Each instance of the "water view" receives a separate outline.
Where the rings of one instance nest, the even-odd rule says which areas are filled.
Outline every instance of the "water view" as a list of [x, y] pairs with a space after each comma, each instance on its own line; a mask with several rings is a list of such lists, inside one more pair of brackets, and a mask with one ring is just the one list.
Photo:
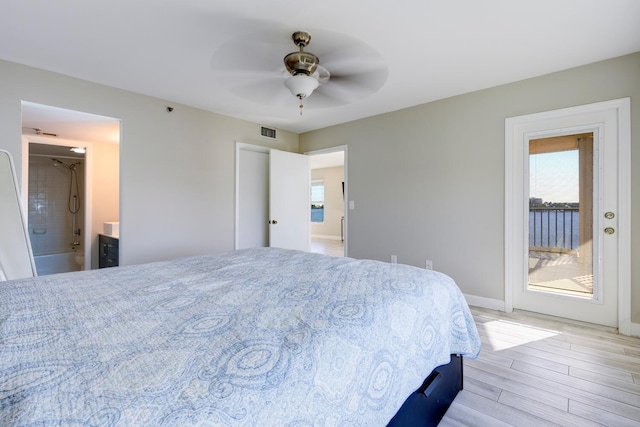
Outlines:
[[555, 248], [575, 250], [579, 248], [579, 213], [577, 205], [575, 208], [552, 208], [546, 207], [530, 208], [529, 215], [529, 247]]

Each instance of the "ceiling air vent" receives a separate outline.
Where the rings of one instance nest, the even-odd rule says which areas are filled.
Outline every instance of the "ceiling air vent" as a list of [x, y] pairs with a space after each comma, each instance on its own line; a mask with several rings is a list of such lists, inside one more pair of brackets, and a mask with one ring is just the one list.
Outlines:
[[262, 126], [260, 128], [261, 136], [272, 139], [276, 139], [276, 129], [269, 128]]

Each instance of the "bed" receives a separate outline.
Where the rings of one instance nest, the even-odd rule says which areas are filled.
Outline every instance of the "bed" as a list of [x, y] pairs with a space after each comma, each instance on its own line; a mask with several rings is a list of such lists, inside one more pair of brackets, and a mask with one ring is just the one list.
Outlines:
[[453, 280], [444, 274], [403, 265], [335, 257], [274, 248], [260, 248], [137, 265], [0, 282], [0, 426], [90, 425], [95, 426], [194, 426], [349, 426], [406, 425], [417, 390], [430, 388], [444, 368], [455, 370], [461, 381], [461, 356], [475, 358], [480, 352], [480, 341], [467, 304]]

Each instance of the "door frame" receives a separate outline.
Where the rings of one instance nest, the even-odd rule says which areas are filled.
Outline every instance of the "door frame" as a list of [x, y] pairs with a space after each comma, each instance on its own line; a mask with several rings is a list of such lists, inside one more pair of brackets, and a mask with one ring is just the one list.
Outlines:
[[[631, 225], [630, 150], [631, 130], [630, 107], [630, 97], [613, 100], [508, 118], [505, 119], [505, 197], [504, 244], [505, 312], [513, 312], [513, 288], [524, 279], [524, 258], [520, 252], [524, 244], [524, 236], [520, 229], [516, 229], [524, 219], [523, 204], [520, 197], [525, 189], [524, 161], [519, 155], [519, 150], [514, 149], [516, 144], [522, 144], [533, 126], [541, 122], [557, 119], [568, 119], [583, 114], [605, 112], [615, 112], [617, 118], [618, 152], [618, 185], [617, 228], [626, 232], [618, 233], [618, 258], [617, 262], [618, 278], [618, 310], [618, 329], [621, 334], [631, 335], [631, 309], [630, 250], [631, 242], [630, 229]], [[514, 198], [514, 191], [519, 195]]]
[[344, 202], [343, 206], [344, 226], [344, 256], [348, 257], [348, 207], [348, 199], [349, 201], [348, 192], [348, 145], [341, 145], [322, 149], [314, 150], [302, 153], [310, 156], [326, 154], [337, 152], [344, 152], [344, 169], [343, 173], [344, 187]]

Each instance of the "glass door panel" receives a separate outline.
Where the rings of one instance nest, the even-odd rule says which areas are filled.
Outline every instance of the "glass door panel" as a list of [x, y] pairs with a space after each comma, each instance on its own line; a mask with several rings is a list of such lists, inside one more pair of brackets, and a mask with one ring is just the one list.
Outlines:
[[594, 294], [593, 253], [593, 167], [594, 163], [593, 148], [593, 133], [538, 139], [529, 140], [529, 215], [528, 290], [592, 299]]

